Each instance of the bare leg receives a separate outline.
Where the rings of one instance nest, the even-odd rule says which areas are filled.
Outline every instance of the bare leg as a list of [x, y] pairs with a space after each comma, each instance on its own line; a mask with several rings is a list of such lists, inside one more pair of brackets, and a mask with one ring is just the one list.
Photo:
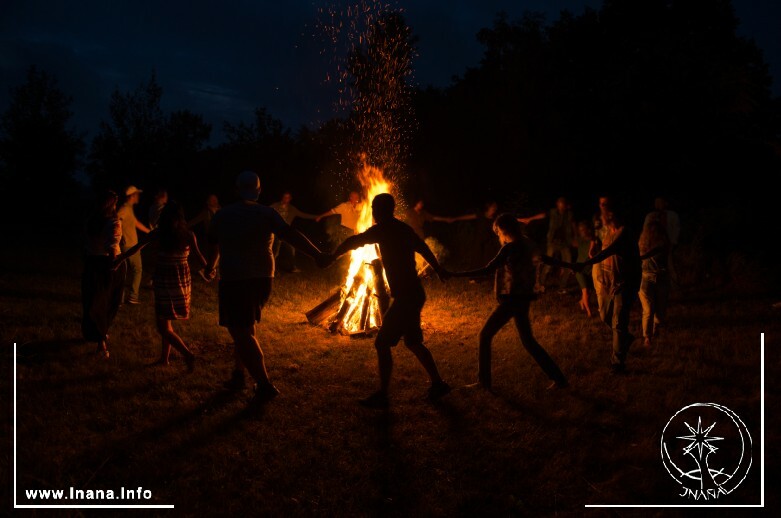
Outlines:
[[161, 363], [167, 363], [169, 358], [171, 345], [181, 353], [190, 366], [195, 355], [189, 349], [179, 335], [174, 331], [170, 320], [163, 318], [157, 318], [157, 324], [158, 330], [162, 336], [163, 344], [161, 355]]
[[255, 336], [255, 324], [247, 327], [230, 327], [229, 331], [235, 343], [237, 357], [240, 359], [242, 365], [246, 368], [256, 381], [260, 388], [267, 388], [273, 386], [269, 379], [265, 364], [263, 353]]
[[441, 382], [442, 380], [437, 367], [430, 350], [421, 343], [409, 343], [405, 342], [406, 347], [415, 355], [422, 366], [423, 366], [430, 378], [432, 385]]
[[390, 346], [380, 345], [376, 346], [378, 358], [378, 366], [380, 381], [380, 392], [387, 395], [392, 371], [393, 364]]

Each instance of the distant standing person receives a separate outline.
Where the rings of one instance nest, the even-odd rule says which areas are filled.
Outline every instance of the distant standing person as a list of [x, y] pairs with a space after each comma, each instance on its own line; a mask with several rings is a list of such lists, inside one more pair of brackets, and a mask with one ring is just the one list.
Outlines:
[[[609, 232], [607, 220], [607, 215], [611, 206], [611, 199], [607, 196], [601, 196], [598, 201], [599, 205], [599, 213], [594, 216], [594, 239], [589, 250], [589, 258], [593, 257], [601, 251], [603, 244]], [[608, 264], [603, 263], [591, 268], [592, 279], [597, 300], [598, 310], [598, 314], [602, 314], [603, 308], [608, 297], [605, 288], [604, 276], [602, 271], [603, 265], [606, 269]]]
[[364, 206], [360, 195], [356, 190], [349, 193], [348, 200], [325, 212], [315, 218], [318, 222], [324, 218], [333, 215], [340, 215], [340, 227], [331, 235], [332, 244], [337, 245], [348, 237], [356, 234], [359, 219]]
[[[549, 225], [547, 235], [547, 244], [546, 255], [552, 257], [559, 256], [562, 261], [568, 263], [572, 261], [571, 248], [575, 242], [574, 227], [574, 218], [568, 202], [566, 198], [562, 197], [557, 199], [555, 207], [548, 212]], [[561, 272], [559, 280], [559, 293], [563, 294], [566, 293], [566, 288], [569, 277], [570, 271], [566, 269]], [[540, 283], [544, 290], [546, 280], [551, 268], [549, 265], [545, 265], [542, 270]]]
[[669, 245], [668, 250], [667, 267], [671, 281], [677, 282], [677, 277], [674, 265], [674, 250], [678, 245], [680, 233], [680, 222], [679, 215], [674, 211], [669, 208], [669, 204], [666, 198], [662, 197], [656, 197], [654, 204], [655, 210], [646, 215], [644, 226], [647, 226], [650, 221], [655, 220], [659, 221], [666, 232]]
[[455, 218], [443, 217], [432, 214], [425, 209], [425, 205], [423, 199], [418, 199], [413, 206], [407, 209], [405, 216], [404, 222], [410, 226], [421, 239], [426, 239], [424, 228], [425, 222], [442, 222], [451, 223], [455, 221]]
[[[291, 191], [285, 191], [279, 201], [272, 204], [271, 208], [277, 211], [282, 218], [288, 225], [292, 225], [296, 218], [316, 220], [318, 216], [301, 211], [291, 203], [293, 198]], [[274, 239], [273, 249], [275, 259], [278, 261], [281, 250], [284, 249], [290, 259], [289, 270], [292, 274], [300, 272], [296, 265], [295, 248], [290, 244], [279, 239]]]
[[[590, 257], [589, 253], [593, 246], [596, 239], [593, 226], [589, 221], [584, 220], [578, 223], [578, 237], [577, 241], [578, 247], [578, 251], [577, 262], [586, 262]], [[591, 267], [589, 266], [582, 271], [576, 272], [575, 276], [581, 291], [581, 297], [579, 303], [581, 309], [585, 311], [588, 317], [592, 316], [589, 299], [589, 290], [593, 285]]]
[[600, 311], [601, 318], [613, 331], [611, 364], [615, 373], [625, 372], [626, 357], [634, 337], [629, 331], [629, 322], [631, 309], [637, 297], [641, 278], [641, 264], [637, 238], [625, 224], [622, 214], [615, 208], [609, 208], [605, 214], [607, 229], [601, 251], [587, 261], [576, 264], [576, 271], [581, 271], [586, 266], [601, 263], [603, 266], [601, 270], [606, 298]]
[[[552, 381], [551, 387], [566, 387], [569, 383], [555, 362], [534, 338], [529, 317], [530, 302], [537, 297], [534, 293], [536, 270], [533, 258], [537, 256], [535, 244], [523, 234], [519, 223], [513, 214], [506, 213], [497, 217], [494, 226], [502, 247], [496, 257], [483, 268], [466, 272], [452, 273], [453, 276], [466, 277], [483, 276], [495, 273], [495, 293], [498, 303], [481, 330], [479, 340], [478, 384], [490, 391], [492, 386], [491, 361], [491, 346], [493, 338], [512, 318], [515, 322], [522, 345]], [[541, 256], [542, 261], [553, 263], [552, 258]]]
[[188, 221], [188, 227], [196, 231], [196, 234], [200, 235], [205, 238], [212, 218], [221, 207], [217, 195], [211, 194], [207, 196], [203, 209], [197, 214], [197, 216]]
[[669, 243], [666, 230], [660, 221], [652, 219], [645, 225], [639, 241], [639, 249], [642, 261], [642, 279], [639, 294], [642, 307], [642, 324], [645, 347], [651, 347], [652, 338], [657, 337], [664, 322], [669, 299], [670, 285], [670, 278], [668, 269]]
[[429, 375], [431, 384], [426, 397], [430, 400], [435, 400], [450, 392], [450, 386], [442, 379], [429, 349], [424, 345], [420, 319], [426, 296], [415, 266], [415, 253], [421, 254], [443, 280], [445, 273], [430, 249], [411, 227], [394, 217], [395, 201], [392, 195], [385, 193], [376, 195], [371, 204], [375, 224], [364, 232], [348, 238], [338, 246], [333, 255], [332, 260], [348, 252], [370, 244], [378, 243], [391, 293], [392, 303], [383, 317], [382, 326], [376, 337], [375, 346], [377, 351], [380, 382], [379, 390], [359, 403], [371, 408], [386, 408], [388, 404], [388, 391], [393, 363], [391, 352], [403, 336], [405, 346], [413, 353]]
[[[122, 223], [123, 242], [121, 248], [122, 252], [127, 251], [138, 243], [138, 239], [137, 230], [148, 234], [151, 230], [136, 218], [134, 210], [134, 206], [138, 204], [140, 195], [143, 191], [131, 185], [125, 191], [126, 200], [120, 208], [118, 212], [118, 216]], [[141, 253], [131, 255], [127, 260], [128, 266], [128, 276], [130, 279], [130, 285], [129, 289], [124, 297], [125, 302], [132, 305], [139, 304], [139, 294], [142, 277], [142, 264]]]
[[451, 218], [451, 221], [475, 221], [475, 241], [473, 247], [478, 251], [480, 264], [485, 264], [495, 255], [499, 248], [499, 245], [493, 230], [494, 221], [497, 216], [499, 207], [496, 201], [490, 200], [483, 205], [482, 211]]
[[155, 194], [153, 203], [150, 207], [148, 213], [148, 219], [149, 227], [152, 231], [157, 227], [160, 216], [168, 200], [168, 192], [164, 189], [159, 189]]
[[279, 393], [269, 379], [266, 369], [263, 353], [256, 337], [256, 325], [261, 319], [261, 310], [270, 297], [274, 272], [274, 257], [272, 251], [273, 235], [282, 238], [301, 251], [315, 258], [321, 266], [325, 257], [308, 239], [285, 223], [276, 211], [257, 202], [261, 189], [259, 177], [254, 172], [246, 171], [238, 176], [236, 186], [241, 200], [218, 211], [213, 217], [209, 231], [209, 259], [205, 273], [207, 277], [213, 277], [216, 266], [220, 265], [220, 277], [218, 289], [219, 309], [219, 324], [227, 328], [235, 343], [236, 365], [232, 378], [227, 384], [229, 388], [237, 390], [244, 386], [244, 367], [248, 370], [256, 382], [254, 402], [262, 402], [272, 398]]
[[160, 215], [157, 236], [159, 240], [156, 270], [153, 277], [153, 285], [155, 300], [155, 311], [157, 328], [162, 340], [161, 356], [158, 363], [168, 365], [172, 345], [183, 356], [189, 371], [194, 369], [195, 356], [172, 327], [172, 321], [188, 319], [190, 314], [191, 290], [192, 283], [188, 257], [192, 254], [203, 268], [207, 263], [199, 248], [195, 234], [188, 229], [183, 210], [179, 202], [168, 202]]
[[84, 268], [81, 283], [83, 312], [82, 319], [82, 333], [85, 341], [97, 343], [97, 352], [108, 360], [109, 354], [107, 346], [109, 329], [117, 313], [121, 301], [127, 266], [124, 261], [114, 264], [114, 260], [120, 253], [120, 241], [122, 237], [121, 222], [117, 215], [116, 208], [118, 197], [114, 192], [106, 191], [99, 196], [86, 223]]

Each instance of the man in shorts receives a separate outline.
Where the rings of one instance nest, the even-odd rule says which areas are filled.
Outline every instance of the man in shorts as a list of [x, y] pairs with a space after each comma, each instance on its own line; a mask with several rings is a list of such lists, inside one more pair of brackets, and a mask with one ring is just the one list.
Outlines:
[[378, 244], [393, 301], [383, 317], [382, 326], [375, 340], [375, 347], [377, 351], [380, 380], [380, 389], [369, 397], [360, 401], [362, 405], [372, 408], [388, 408], [388, 390], [392, 368], [391, 348], [403, 337], [405, 346], [415, 355], [430, 377], [431, 383], [427, 396], [428, 400], [435, 400], [450, 392], [450, 387], [441, 377], [429, 349], [424, 346], [421, 325], [421, 311], [426, 299], [425, 292], [416, 270], [415, 253], [419, 253], [433, 268], [442, 279], [447, 275], [430, 249], [411, 227], [394, 217], [395, 200], [389, 193], [376, 195], [372, 203], [373, 218], [377, 223], [364, 232], [348, 238], [336, 248], [331, 261], [347, 252], [369, 244]]
[[324, 256], [308, 239], [288, 225], [276, 211], [256, 202], [261, 191], [259, 178], [254, 172], [244, 171], [237, 177], [236, 187], [241, 200], [218, 211], [213, 217], [208, 230], [209, 259], [205, 272], [206, 277], [212, 278], [219, 263], [220, 277], [218, 292], [219, 304], [219, 324], [227, 328], [235, 343], [236, 366], [231, 379], [226, 385], [237, 390], [244, 386], [244, 367], [256, 381], [255, 400], [261, 402], [271, 399], [279, 393], [269, 379], [264, 362], [264, 356], [255, 334], [255, 324], [261, 321], [261, 311], [271, 293], [274, 270], [274, 258], [272, 247], [274, 236], [286, 241], [300, 251], [316, 259], [319, 264], [324, 264]]

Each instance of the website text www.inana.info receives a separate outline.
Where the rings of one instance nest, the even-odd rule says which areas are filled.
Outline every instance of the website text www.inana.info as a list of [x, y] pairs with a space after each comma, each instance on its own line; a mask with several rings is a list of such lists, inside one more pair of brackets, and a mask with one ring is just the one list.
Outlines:
[[141, 487], [133, 488], [126, 488], [122, 487], [117, 491], [109, 489], [97, 489], [93, 490], [77, 489], [70, 486], [69, 490], [33, 489], [24, 490], [27, 500], [40, 501], [65, 500], [137, 500], [150, 500], [152, 497], [152, 491]]

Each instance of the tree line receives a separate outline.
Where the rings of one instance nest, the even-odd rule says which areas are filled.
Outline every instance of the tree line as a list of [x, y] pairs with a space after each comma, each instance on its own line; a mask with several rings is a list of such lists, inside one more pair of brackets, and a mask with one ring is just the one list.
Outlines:
[[[698, 208], [727, 203], [732, 212], [743, 215], [743, 204], [757, 211], [757, 204], [735, 194], [759, 195], [763, 177], [781, 171], [780, 100], [771, 96], [771, 75], [756, 43], [737, 34], [738, 20], [729, 0], [605, 0], [601, 7], [576, 14], [564, 11], [553, 22], [531, 11], [514, 21], [503, 14], [476, 35], [484, 48], [483, 60], [443, 88], [413, 87], [410, 106], [415, 121], [404, 144], [403, 190], [410, 197], [423, 197], [434, 212], [456, 214], [493, 198], [505, 208], [531, 213], [547, 207], [562, 193], [584, 207], [600, 192], [617, 193], [645, 208], [660, 191]], [[359, 160], [350, 116], [331, 119], [317, 128], [290, 128], [261, 106], [242, 123], [224, 123], [225, 142], [208, 146], [212, 128], [199, 114], [186, 110], [165, 113], [159, 106], [163, 91], [153, 74], [132, 91], [114, 91], [97, 134], [88, 143], [83, 132], [70, 126], [71, 100], [48, 72], [32, 67], [25, 83], [12, 90], [12, 101], [0, 120], [0, 177], [10, 197], [3, 207], [13, 213], [29, 203], [26, 193], [34, 192], [41, 214], [64, 214], [80, 192], [72, 174], [85, 170], [93, 187], [121, 189], [125, 184], [167, 188], [194, 211], [212, 191], [226, 201], [232, 197], [232, 181], [239, 170], [252, 169], [261, 173], [268, 202], [285, 189], [294, 189], [298, 204], [315, 212], [339, 202], [351, 185], [347, 172]], [[735, 176], [726, 186], [714, 172], [727, 170]], [[406, 27], [400, 14], [388, 26]], [[407, 30], [402, 36], [413, 46], [416, 38]]]

